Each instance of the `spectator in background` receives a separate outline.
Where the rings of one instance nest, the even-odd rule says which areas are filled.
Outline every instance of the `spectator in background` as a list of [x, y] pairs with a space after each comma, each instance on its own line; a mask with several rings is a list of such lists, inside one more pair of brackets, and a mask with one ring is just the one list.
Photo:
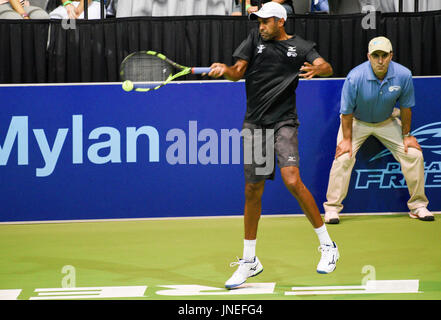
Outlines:
[[[239, 3], [242, 3], [242, 1], [246, 1], [246, 10], [248, 14], [250, 14], [259, 10], [259, 5], [263, 5], [264, 3], [271, 2], [271, 1], [276, 2], [280, 4], [284, 7], [287, 12], [288, 16], [294, 14], [293, 0], [239, 0]], [[242, 15], [236, 11], [232, 14], [234, 15]]]
[[[364, 7], [371, 6], [375, 7], [375, 11], [388, 12], [399, 12], [399, 0], [333, 0], [329, 1], [330, 11], [333, 14], [347, 14], [358, 13], [362, 12]], [[422, 11], [441, 10], [441, 0], [419, 0], [418, 11]], [[403, 12], [415, 12], [415, 0], [403, 0]]]
[[313, 12], [329, 12], [329, 7], [328, 0], [312, 0], [311, 3], [311, 7], [310, 11]]
[[[84, 19], [84, 0], [61, 0], [61, 5], [49, 13], [51, 19]], [[101, 19], [101, 7], [100, 0], [88, 0], [89, 5], [88, 6], [88, 19]]]
[[112, 18], [116, 17], [116, 14], [117, 0], [110, 0], [106, 2], [106, 17], [108, 18]]
[[118, 0], [114, 5], [117, 18], [125, 17], [144, 16], [153, 16], [157, 17], [162, 16], [178, 16], [201, 15], [229, 15], [232, 11], [234, 0], [152, 0]]
[[[439, 0], [419, 0], [418, 8], [418, 11], [432, 11], [441, 10], [441, 1]], [[403, 11], [406, 12], [412, 12], [416, 11], [415, 8], [415, 1], [413, 0], [403, 0]], [[398, 6], [399, 8], [398, 0], [388, 0], [390, 1], [394, 1], [395, 6], [396, 10], [394, 11], [398, 12]]]
[[[429, 11], [434, 10], [441, 10], [441, 0], [418, 0], [418, 8], [415, 8], [415, 0], [403, 0], [403, 12]], [[386, 12], [399, 12], [399, 0], [359, 0], [361, 7], [364, 5], [370, 5], [375, 6], [377, 11]]]
[[0, 19], [49, 19], [49, 14], [41, 8], [34, 6], [30, 6], [29, 1], [21, 0], [0, 0]]

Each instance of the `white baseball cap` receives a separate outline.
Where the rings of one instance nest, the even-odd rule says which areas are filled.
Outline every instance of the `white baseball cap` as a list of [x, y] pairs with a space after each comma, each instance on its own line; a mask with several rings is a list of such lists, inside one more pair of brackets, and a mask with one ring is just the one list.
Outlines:
[[381, 51], [389, 53], [393, 51], [392, 49], [392, 45], [389, 39], [385, 38], [387, 37], [380, 36], [380, 37], [373, 38], [369, 43], [368, 51], [370, 55], [371, 54], [376, 51]]
[[262, 7], [261, 7], [259, 11], [251, 13], [249, 17], [250, 20], [256, 20], [258, 17], [263, 18], [268, 18], [272, 17], [283, 18], [286, 22], [287, 18], [287, 13], [285, 8], [280, 4], [276, 2], [271, 2], [264, 3]]

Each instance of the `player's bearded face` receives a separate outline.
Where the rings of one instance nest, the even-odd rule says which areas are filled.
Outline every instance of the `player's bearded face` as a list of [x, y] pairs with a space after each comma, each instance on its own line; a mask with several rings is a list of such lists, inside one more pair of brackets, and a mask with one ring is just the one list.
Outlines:
[[273, 17], [271, 18], [258, 18], [260, 24], [259, 25], [259, 31], [261, 36], [264, 41], [268, 41], [278, 37], [280, 33], [280, 30], [277, 22], [275, 18]]

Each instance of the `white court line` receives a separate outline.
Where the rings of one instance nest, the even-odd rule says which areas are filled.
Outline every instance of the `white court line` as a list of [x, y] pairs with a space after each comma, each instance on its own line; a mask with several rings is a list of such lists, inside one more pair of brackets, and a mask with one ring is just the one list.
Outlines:
[[285, 292], [285, 295], [323, 295], [346, 294], [371, 294], [378, 293], [376, 294], [391, 293], [422, 293], [419, 289], [419, 280], [367, 280], [366, 285], [358, 286], [325, 286], [303, 287], [292, 287], [292, 291]]
[[352, 286], [348, 285], [349, 286], [320, 286], [300, 287], [292, 287], [292, 291], [300, 291], [304, 292], [308, 291], [325, 290], [347, 290], [345, 289], [354, 290], [354, 289], [365, 290], [366, 288], [366, 286], [362, 285], [356, 285]]
[[[243, 218], [243, 215], [230, 215], [226, 216], [203, 216], [181, 217], [163, 217], [141, 218], [131, 218], [109, 219], [92, 219], [70, 220], [54, 220], [26, 221], [16, 221], [0, 222], [0, 225], [11, 225], [34, 224], [56, 224], [67, 223], [110, 222], [150, 221], [184, 220], [197, 220], [216, 219], [220, 219]], [[340, 214], [340, 216], [378, 216], [401, 215], [408, 215], [407, 212], [376, 212], [372, 213], [348, 213]], [[305, 217], [305, 214], [262, 214], [261, 218], [266, 218]], [[441, 214], [441, 211], [430, 211], [435, 215]]]

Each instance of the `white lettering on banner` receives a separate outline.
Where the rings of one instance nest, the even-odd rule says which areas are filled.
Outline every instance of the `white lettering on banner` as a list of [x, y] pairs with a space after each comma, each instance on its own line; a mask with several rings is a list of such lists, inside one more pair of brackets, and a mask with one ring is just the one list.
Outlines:
[[[274, 163], [274, 129], [265, 130], [255, 129], [253, 138], [250, 129], [244, 129], [240, 131], [236, 129], [220, 129], [220, 139], [215, 129], [206, 128], [199, 131], [197, 121], [188, 121], [188, 133], [181, 129], [170, 129], [166, 135], [166, 142], [174, 142], [167, 148], [166, 155], [167, 163], [171, 165], [193, 164], [214, 165], [221, 164], [240, 164], [242, 155], [241, 138], [244, 137], [244, 164], [250, 164], [254, 161], [265, 166], [256, 168], [256, 175], [265, 175], [273, 171]], [[48, 137], [45, 129], [32, 129], [44, 164], [41, 168], [36, 168], [36, 177], [48, 177], [54, 172], [70, 133], [72, 144], [72, 164], [83, 164], [84, 149], [85, 145], [83, 119], [83, 115], [72, 115], [72, 128], [58, 128], [55, 137]], [[101, 165], [108, 163], [123, 163], [121, 145], [123, 139], [120, 131], [116, 128], [108, 126], [93, 128], [87, 136], [88, 140], [93, 143], [87, 148], [87, 158], [91, 163]], [[6, 166], [15, 143], [17, 144], [17, 165], [29, 165], [29, 120], [27, 116], [12, 116], [9, 126], [2, 146], [0, 136], [0, 166]], [[126, 135], [126, 163], [137, 163], [137, 154], [140, 137], [145, 136], [148, 141], [148, 162], [159, 162], [160, 139], [158, 130], [152, 126], [143, 126], [139, 127], [127, 127], [125, 131]], [[262, 145], [265, 141], [265, 151]]]
[[82, 164], [83, 162], [83, 124], [82, 115], [73, 115], [72, 118], [72, 151], [73, 156], [72, 163], [75, 164]]
[[[391, 162], [387, 164], [386, 169], [362, 169], [356, 170], [357, 178], [356, 177], [355, 189], [367, 189], [373, 186], [378, 186], [379, 189], [388, 189], [407, 188], [406, 182], [401, 170], [400, 163]], [[425, 188], [432, 188], [441, 187], [441, 161], [425, 164]]]
[[186, 164], [187, 155], [186, 148], [186, 135], [184, 131], [180, 129], [173, 129], [168, 131], [166, 138], [166, 141], [175, 141], [174, 143], [170, 145], [166, 152], [166, 156], [168, 163], [172, 165], [179, 164]]
[[55, 288], [35, 289], [35, 292], [39, 295], [36, 297], [31, 297], [30, 300], [43, 300], [66, 299], [78, 299], [105, 298], [127, 298], [144, 297], [144, 293], [148, 286], [116, 286], [114, 287], [87, 287], [65, 288]]
[[[3, 145], [0, 144], [0, 166], [6, 166], [8, 162], [14, 143], [17, 142], [17, 165], [29, 165], [29, 139], [28, 116], [13, 116], [10, 122]], [[92, 130], [88, 136], [89, 140], [97, 140], [104, 136], [109, 136], [108, 140], [94, 143], [88, 149], [87, 153], [89, 161], [95, 164], [104, 164], [109, 162], [116, 163], [121, 163], [121, 136], [118, 129], [111, 127], [99, 127]], [[44, 167], [36, 169], [36, 177], [46, 177], [52, 174], [57, 164], [65, 142], [69, 132], [69, 128], [60, 128], [57, 131], [52, 147], [49, 145], [48, 138], [44, 129], [34, 129], [32, 130], [44, 162]], [[154, 127], [148, 126], [144, 126], [139, 128], [127, 127], [127, 162], [136, 162], [136, 154], [137, 140], [140, 135], [146, 135], [149, 140], [149, 162], [159, 162], [159, 133]], [[72, 164], [83, 164], [83, 115], [72, 115]], [[105, 150], [108, 150], [107, 154], [103, 155]]]
[[12, 117], [6, 137], [3, 146], [0, 145], [0, 165], [6, 165], [7, 163], [15, 140], [18, 140], [17, 145], [18, 145], [17, 152], [18, 165], [28, 165], [29, 161], [28, 150], [28, 117], [24, 116], [15, 116], [17, 117]]
[[[189, 121], [188, 150], [188, 164], [195, 164], [199, 163], [204, 165], [211, 164], [219, 164], [219, 138], [217, 132], [213, 129], [204, 129], [197, 133], [197, 121]], [[241, 147], [240, 145], [242, 132], [236, 129], [221, 129], [220, 146], [220, 164], [230, 164], [230, 149], [232, 149], [231, 157], [232, 159], [231, 164], [240, 164]], [[174, 142], [167, 148], [166, 157], [167, 161], [170, 165], [174, 165], [178, 164], [182, 165], [187, 164], [187, 134], [181, 129], [174, 129], [168, 131], [166, 137], [166, 142]], [[201, 146], [198, 151], [198, 142], [206, 142]], [[230, 139], [232, 143], [230, 148]]]
[[128, 127], [126, 131], [127, 133], [127, 144], [126, 148], [127, 158], [127, 162], [137, 162], [137, 143], [139, 135], [145, 135], [149, 140], [149, 157], [150, 155], [149, 162], [159, 162], [159, 136], [158, 132], [154, 127], [148, 126], [144, 126], [139, 128], [132, 127]]
[[45, 163], [45, 166], [42, 168], [36, 168], [36, 176], [42, 177], [49, 176], [53, 171], [57, 162], [62, 148], [68, 132], [68, 129], [58, 129], [56, 137], [52, 149], [50, 147], [45, 134], [44, 130], [40, 129], [34, 129], [33, 131], [42, 155]]
[[[230, 154], [230, 138], [232, 142], [232, 150], [240, 150], [241, 136], [245, 131], [243, 130], [242, 132], [237, 129], [221, 129], [221, 164], [229, 164]], [[232, 152], [232, 164], [240, 164], [240, 152]]]
[[[389, 162], [385, 169], [364, 169], [356, 170], [357, 177], [355, 189], [366, 189], [377, 186], [380, 189], [386, 189], [407, 188], [406, 182], [401, 170], [400, 164], [396, 162]], [[436, 157], [441, 155], [441, 122], [434, 122], [424, 125], [410, 132], [417, 140], [419, 144], [425, 153]], [[437, 188], [441, 187], [441, 161], [435, 161], [424, 164], [425, 170], [425, 188]], [[390, 149], [384, 149], [369, 160], [371, 162], [391, 155]], [[398, 86], [391, 86], [390, 91], [397, 90]]]
[[[88, 157], [91, 162], [97, 164], [102, 164], [110, 162], [115, 163], [121, 163], [121, 154], [120, 150], [121, 142], [120, 133], [117, 129], [110, 127], [100, 127], [91, 131], [89, 135], [89, 140], [97, 140], [103, 135], [109, 135], [109, 140], [93, 144], [89, 147], [88, 152]], [[104, 156], [100, 156], [99, 151], [104, 149], [109, 149], [108, 155]]]

